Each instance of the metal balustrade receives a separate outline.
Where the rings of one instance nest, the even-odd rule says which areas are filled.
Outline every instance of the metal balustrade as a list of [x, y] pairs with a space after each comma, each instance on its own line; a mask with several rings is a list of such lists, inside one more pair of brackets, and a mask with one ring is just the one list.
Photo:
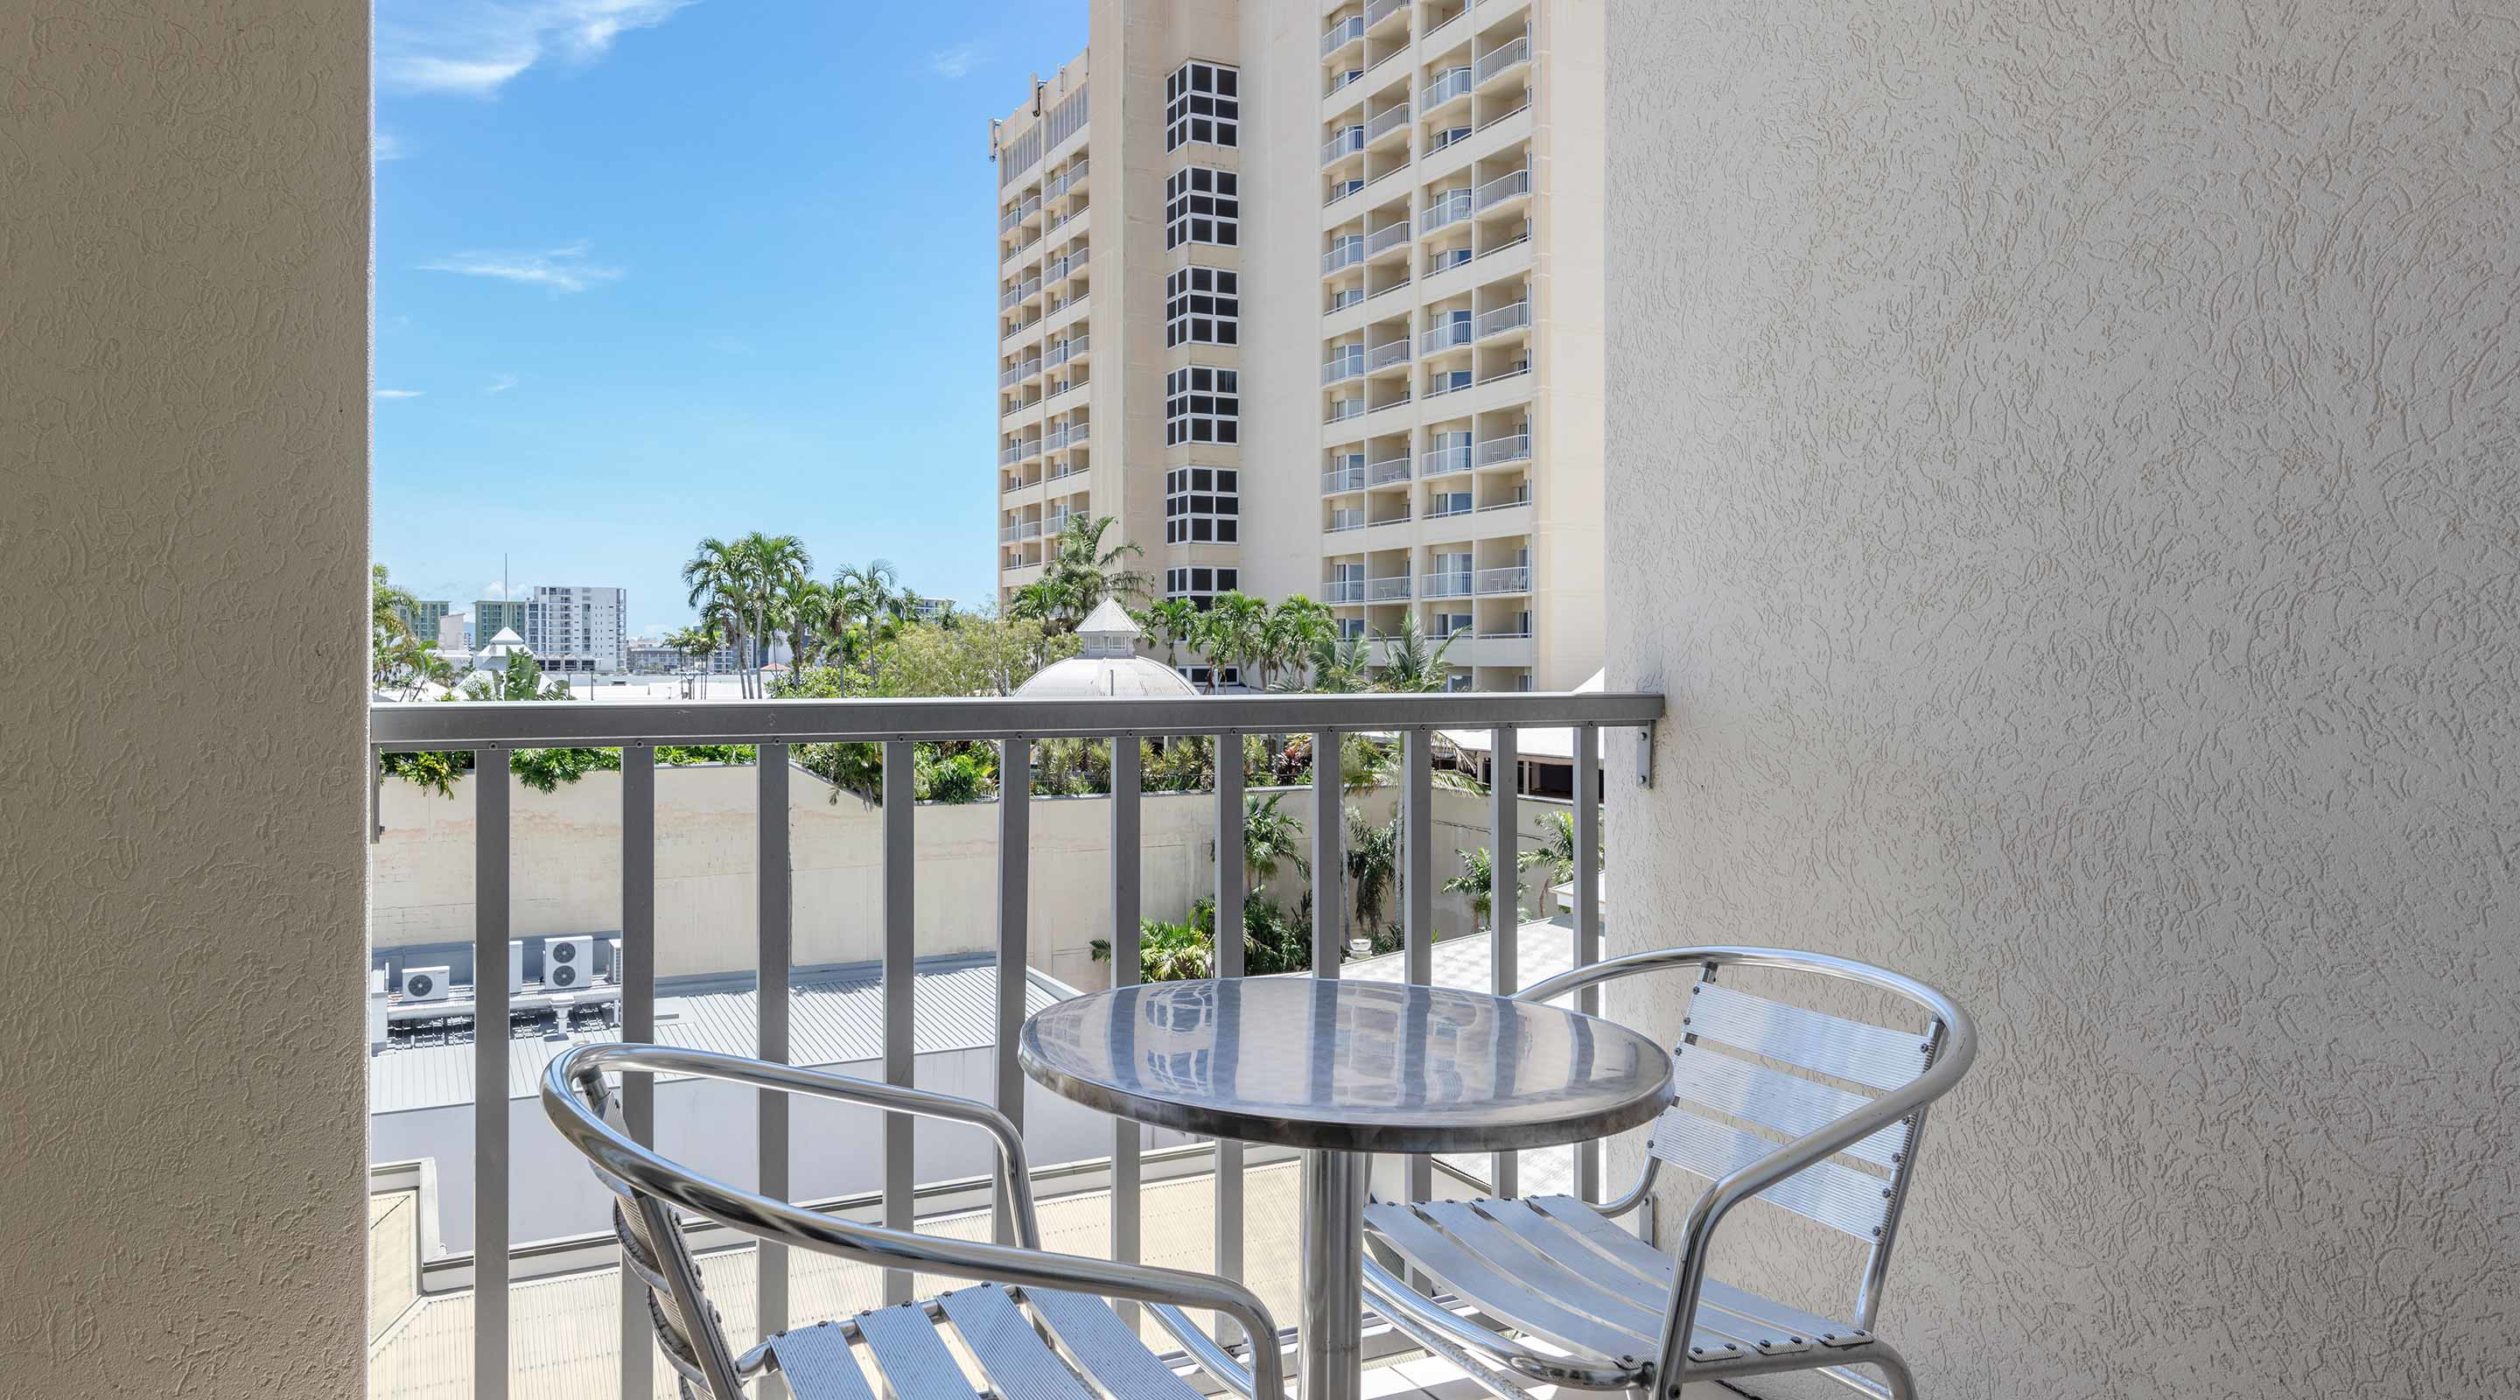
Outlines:
[[1331, 469], [1323, 474], [1323, 493], [1336, 494], [1363, 490], [1367, 479], [1367, 469], [1363, 463]]
[[1389, 250], [1406, 245], [1411, 229], [1408, 220], [1404, 217], [1368, 232], [1364, 237], [1363, 256], [1369, 259]]
[[1424, 453], [1421, 458], [1422, 476], [1430, 478], [1470, 470], [1472, 466], [1472, 448], [1467, 444], [1437, 448]]
[[1529, 592], [1530, 570], [1527, 564], [1507, 567], [1480, 570], [1477, 575], [1477, 592], [1481, 595]]
[[1404, 8], [1409, 0], [1371, 0], [1365, 10], [1362, 21], [1366, 29], [1370, 31]]
[[1505, 306], [1496, 308], [1478, 315], [1475, 324], [1475, 335], [1481, 339], [1510, 330], [1528, 326], [1531, 322], [1531, 307], [1527, 298]]
[[1326, 533], [1340, 533], [1363, 529], [1367, 523], [1365, 512], [1360, 509], [1335, 509], [1330, 512], [1328, 521], [1324, 528]]
[[1488, 181], [1478, 186], [1476, 193], [1476, 209], [1483, 211], [1513, 197], [1528, 195], [1531, 189], [1531, 170], [1526, 167]]
[[1530, 39], [1526, 34], [1501, 45], [1478, 58], [1473, 65], [1473, 86], [1483, 86], [1493, 78], [1511, 67], [1529, 60], [1531, 53]]
[[1472, 67], [1465, 66], [1447, 70], [1439, 74], [1420, 90], [1420, 109], [1431, 113], [1434, 108], [1471, 92], [1476, 84]]
[[1331, 26], [1322, 36], [1321, 55], [1325, 60], [1349, 44], [1359, 41], [1363, 38], [1366, 28], [1365, 20], [1360, 15]]
[[1367, 484], [1377, 486], [1409, 481], [1411, 474], [1411, 461], [1406, 455], [1382, 460], [1367, 465]]
[[1422, 348], [1424, 353], [1431, 354], [1454, 347], [1467, 345], [1476, 337], [1471, 319], [1457, 318], [1444, 321], [1422, 334]]
[[[371, 763], [387, 752], [470, 751], [474, 760], [473, 966], [500, 969], [509, 955], [514, 868], [512, 751], [545, 746], [620, 750], [620, 1021], [624, 1040], [656, 1039], [659, 882], [657, 745], [755, 746], [757, 1057], [789, 1062], [796, 893], [791, 867], [790, 777], [795, 745], [846, 742], [882, 745], [880, 922], [885, 1082], [909, 1086], [914, 1077], [917, 839], [913, 743], [924, 740], [978, 740], [998, 747], [994, 1100], [1020, 1126], [1026, 1081], [1016, 1060], [1031, 945], [1032, 742], [1059, 736], [1116, 741], [1109, 806], [1113, 967], [1125, 978], [1140, 960], [1141, 739], [1207, 735], [1232, 752], [1245, 734], [1312, 734], [1315, 754], [1336, 754], [1342, 733], [1396, 734], [1401, 750], [1401, 914], [1406, 979], [1431, 982], [1435, 903], [1434, 732], [1490, 730], [1495, 772], [1513, 773], [1519, 727], [1573, 728], [1576, 760], [1576, 851], [1588, 862], [1599, 849], [1599, 729], [1654, 725], [1665, 711], [1660, 695], [1624, 693], [1461, 693], [1059, 699], [989, 698], [583, 703], [522, 702], [384, 703], [370, 707]], [[512, 1365], [510, 1036], [480, 1033], [471, 1040], [475, 1258], [472, 1262], [473, 1397], [507, 1400]], [[646, 1400], [655, 1381], [653, 1333], [638, 1274], [624, 1261], [618, 1379], [623, 1400]], [[1111, 1164], [1112, 1257], [1133, 1262], [1140, 1256], [1140, 1135], [1125, 1123], [1114, 1130]], [[888, 1113], [881, 1128], [882, 1224], [915, 1228], [915, 1119]], [[1243, 1274], [1244, 1186], [1241, 1148], [1216, 1146], [1215, 1265], [1228, 1278]], [[1215, 862], [1216, 976], [1243, 976], [1244, 871], [1238, 859]], [[1310, 783], [1314, 869], [1343, 865], [1341, 765], [1320, 763]], [[757, 1116], [757, 1190], [785, 1198], [793, 1137], [784, 1097], [767, 1095]], [[765, 1336], [792, 1325], [786, 1250], [765, 1246], [755, 1254], [757, 1330]], [[1242, 765], [1223, 763], [1214, 786], [1216, 850], [1241, 850], [1245, 812]], [[1575, 881], [1574, 965], [1598, 962], [1601, 944], [1596, 881]], [[1337, 895], [1334, 881], [1317, 890], [1315, 976], [1339, 976]], [[625, 1076], [625, 1131], [651, 1145], [659, 1128], [651, 1079]], [[1519, 797], [1509, 781], [1490, 791], [1490, 850], [1519, 845]], [[1499, 918], [1489, 936], [1495, 990], [1519, 989], [1515, 920]], [[511, 1019], [508, 981], [486, 974], [472, 988], [476, 1025], [503, 1026]], [[1520, 874], [1514, 860], [1493, 861], [1492, 908], [1518, 908]], [[1409, 579], [1330, 581], [1330, 601], [1360, 601], [1370, 588]], [[1406, 1167], [1411, 1198], [1431, 1198], [1431, 1163], [1420, 1157]], [[895, 1270], [884, 1278], [887, 1299], [908, 1299], [911, 1279]], [[1499, 1192], [1516, 1187], [1510, 1155], [1495, 1172]], [[1598, 1191], [1590, 1162], [1578, 1167], [1588, 1195]]]
[[1467, 189], [1455, 189], [1439, 193], [1420, 216], [1418, 228], [1421, 234], [1429, 233], [1469, 217], [1474, 211], [1474, 191]]
[[1476, 465], [1485, 467], [1503, 463], [1529, 460], [1531, 456], [1531, 439], [1527, 432], [1481, 441], [1476, 448]]
[[1366, 141], [1365, 128], [1361, 125], [1352, 125], [1337, 131], [1321, 150], [1321, 163], [1327, 165], [1351, 155], [1360, 154], [1364, 150]]
[[1365, 369], [1369, 372], [1404, 364], [1411, 360], [1410, 343], [1404, 336], [1368, 348], [1365, 352]]
[[1363, 346], [1354, 346], [1338, 351], [1323, 365], [1322, 382], [1326, 385], [1361, 376], [1366, 370], [1366, 352]]
[[1369, 117], [1364, 129], [1364, 140], [1370, 143], [1389, 133], [1402, 127], [1408, 122], [1411, 112], [1411, 105], [1404, 99]]
[[1426, 574], [1421, 579], [1421, 597], [1428, 599], [1441, 599], [1473, 596], [1475, 589], [1474, 576], [1471, 572], [1446, 571]]
[[1368, 579], [1367, 584], [1367, 600], [1372, 602], [1405, 601], [1411, 597], [1411, 579], [1406, 575]]
[[1358, 234], [1335, 239], [1323, 256], [1322, 273], [1327, 275], [1362, 261], [1366, 255], [1364, 249], [1365, 239]]
[[1335, 604], [1364, 602], [1366, 581], [1360, 578], [1327, 579], [1323, 584], [1323, 601]]

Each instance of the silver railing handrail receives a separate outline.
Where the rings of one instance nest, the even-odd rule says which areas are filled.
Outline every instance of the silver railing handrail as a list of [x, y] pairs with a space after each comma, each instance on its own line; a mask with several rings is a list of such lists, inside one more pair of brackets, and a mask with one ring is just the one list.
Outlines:
[[1447, 318], [1424, 333], [1422, 339], [1424, 352], [1431, 354], [1441, 350], [1471, 343], [1476, 337], [1474, 318], [1451, 319]]
[[1369, 143], [1402, 126], [1408, 121], [1411, 111], [1411, 105], [1405, 97], [1390, 106], [1370, 116], [1365, 124], [1364, 139]]
[[1363, 260], [1366, 255], [1364, 249], [1365, 238], [1361, 235], [1347, 235], [1334, 240], [1323, 256], [1322, 271], [1326, 275]]
[[1365, 128], [1361, 125], [1351, 125], [1338, 130], [1321, 150], [1321, 162], [1325, 165], [1350, 155], [1362, 152], [1366, 143]]
[[1529, 59], [1531, 52], [1530, 38], [1526, 34], [1499, 45], [1478, 57], [1474, 63], [1474, 84], [1482, 85], [1507, 67]]
[[1445, 227], [1470, 216], [1474, 210], [1475, 191], [1468, 188], [1456, 188], [1440, 192], [1420, 216], [1418, 227], [1421, 234]]
[[1437, 75], [1420, 90], [1421, 108], [1430, 109], [1457, 96], [1469, 93], [1475, 86], [1474, 67], [1466, 65], [1449, 69]]
[[1531, 443], [1528, 431], [1484, 440], [1476, 444], [1476, 465], [1483, 467], [1500, 463], [1527, 460], [1531, 455]]
[[1529, 325], [1531, 317], [1530, 300], [1526, 298], [1479, 314], [1475, 320], [1475, 335], [1482, 338], [1508, 330]]
[[1325, 31], [1321, 46], [1321, 57], [1326, 58], [1348, 44], [1362, 38], [1366, 27], [1361, 14], [1335, 24]]
[[1528, 194], [1531, 188], [1531, 169], [1527, 166], [1494, 178], [1478, 186], [1475, 197], [1475, 209], [1484, 210], [1515, 195]]

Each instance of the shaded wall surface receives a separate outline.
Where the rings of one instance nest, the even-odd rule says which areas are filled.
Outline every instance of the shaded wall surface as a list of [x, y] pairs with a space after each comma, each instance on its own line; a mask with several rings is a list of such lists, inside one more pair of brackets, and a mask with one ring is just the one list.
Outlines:
[[[2520, 946], [2513, 832], [2520, 831], [2520, 333], [2520, 20], [2509, 7], [2323, 0], [2285, 5], [1668, 4], [1614, 0], [1611, 57], [1611, 687], [1668, 690], [1656, 786], [1612, 783], [1610, 898], [1616, 946], [1768, 939], [1877, 959], [1950, 988], [1983, 1022], [1984, 1058], [1932, 1132], [1884, 1318], [1936, 1396], [2504, 1396], [2520, 1392]], [[1741, 1274], [1844, 1307], [1852, 1260], [1745, 1216], [1732, 1263]], [[1669, 988], [1625, 998], [1629, 1013], [1677, 1029]]]
[[364, 1218], [362, 1034], [368, 179], [368, 7], [237, 0], [98, 5], [77, 0], [13, 0], [0, 7], [0, 610], [0, 675], [0, 1039], [0, 1251], [10, 1282], [0, 1305], [0, 1395], [351, 1396], [361, 1391]]

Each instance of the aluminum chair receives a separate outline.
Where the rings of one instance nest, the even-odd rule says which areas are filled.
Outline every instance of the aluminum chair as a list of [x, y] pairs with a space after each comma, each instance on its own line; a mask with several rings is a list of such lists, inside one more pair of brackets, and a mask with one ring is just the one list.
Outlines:
[[[1518, 999], [1541, 1002], [1632, 974], [1687, 968], [1698, 972], [1674, 1063], [1674, 1103], [1654, 1125], [1642, 1176], [1624, 1196], [1598, 1206], [1565, 1196], [1369, 1205], [1365, 1218], [1372, 1238], [1453, 1295], [1449, 1307], [1369, 1258], [1365, 1291], [1377, 1312], [1500, 1397], [1523, 1397], [1525, 1383], [1627, 1391], [1646, 1400], [1674, 1400], [1683, 1384], [1812, 1369], [1869, 1395], [1908, 1398], [1917, 1393], [1905, 1361], [1872, 1331], [1929, 1104], [1955, 1086], [1975, 1056], [1975, 1029], [1963, 1010], [1936, 989], [1886, 969], [1817, 953], [1757, 947], [1692, 947], [1638, 953], [1577, 969], [1523, 990]], [[1710, 1239], [1732, 1208], [1754, 1197], [1866, 1243], [1869, 1251], [1846, 1319], [1824, 1318], [1705, 1276]], [[1775, 968], [1863, 984], [1913, 1001], [1929, 1018], [1919, 1031], [1889, 1029], [1747, 994], [1717, 980], [1720, 968]], [[1645, 1204], [1664, 1165], [1710, 1181], [1688, 1209], [1670, 1255], [1613, 1222]], [[1886, 1385], [1851, 1368], [1876, 1367]]]
[[[946, 1342], [954, 1337], [983, 1370], [988, 1394], [1032, 1400], [1203, 1400], [1199, 1392], [1153, 1353], [1105, 1299], [1143, 1301], [1204, 1371], [1245, 1400], [1286, 1400], [1277, 1327], [1258, 1297], [1235, 1283], [1199, 1274], [1042, 1251], [1021, 1137], [1011, 1121], [991, 1107], [956, 1097], [732, 1056], [651, 1044], [579, 1046], [551, 1063], [540, 1091], [548, 1117], [618, 1196], [613, 1215], [626, 1264], [646, 1282], [654, 1327], [686, 1400], [743, 1400], [745, 1382], [774, 1369], [796, 1400], [975, 1400], [975, 1389]], [[634, 1142], [620, 1126], [620, 1094], [605, 1076], [623, 1071], [691, 1075], [978, 1126], [996, 1140], [998, 1185], [1018, 1244], [1010, 1246], [915, 1234], [834, 1218], [699, 1175]], [[790, 1329], [737, 1355], [706, 1295], [677, 1211], [700, 1216], [762, 1240], [863, 1263], [980, 1281], [933, 1298]], [[1196, 1326], [1181, 1308], [1221, 1311], [1256, 1339], [1249, 1370]]]

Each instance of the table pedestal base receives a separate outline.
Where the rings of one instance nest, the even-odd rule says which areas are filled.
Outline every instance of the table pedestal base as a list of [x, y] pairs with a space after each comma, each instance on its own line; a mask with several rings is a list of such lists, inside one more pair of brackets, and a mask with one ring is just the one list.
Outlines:
[[1302, 1160], [1300, 1193], [1303, 1228], [1297, 1376], [1302, 1400], [1361, 1400], [1361, 1371], [1363, 1210], [1366, 1203], [1370, 1155], [1343, 1151], [1308, 1150]]

